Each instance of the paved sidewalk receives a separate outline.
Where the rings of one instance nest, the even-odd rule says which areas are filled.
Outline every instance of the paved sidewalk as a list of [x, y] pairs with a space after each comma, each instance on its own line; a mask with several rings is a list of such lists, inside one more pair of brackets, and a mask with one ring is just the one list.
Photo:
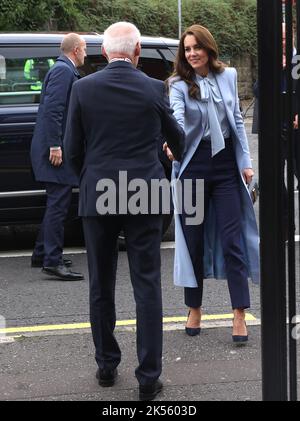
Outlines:
[[[119, 369], [119, 380], [113, 388], [100, 388], [95, 378], [96, 365], [94, 361], [94, 351], [90, 332], [78, 333], [74, 332], [42, 336], [20, 337], [14, 342], [0, 344], [1, 369], [0, 400], [101, 401], [138, 401], [137, 383], [133, 373], [137, 363], [135, 351], [135, 333], [133, 327], [116, 331], [123, 356]], [[163, 393], [158, 397], [157, 401], [252, 401], [261, 400], [260, 326], [249, 326], [249, 342], [247, 346], [237, 347], [231, 341], [231, 327], [203, 328], [200, 336], [191, 338], [186, 335], [181, 324], [177, 329], [164, 331], [163, 373], [161, 377], [164, 383]]]

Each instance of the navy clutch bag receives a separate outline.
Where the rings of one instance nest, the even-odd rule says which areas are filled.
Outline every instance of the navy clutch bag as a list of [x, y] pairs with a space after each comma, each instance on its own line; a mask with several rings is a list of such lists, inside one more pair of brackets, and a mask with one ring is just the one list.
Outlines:
[[259, 195], [259, 187], [258, 182], [254, 179], [253, 178], [251, 182], [248, 186], [248, 188], [252, 201], [252, 202], [254, 205], [257, 200]]

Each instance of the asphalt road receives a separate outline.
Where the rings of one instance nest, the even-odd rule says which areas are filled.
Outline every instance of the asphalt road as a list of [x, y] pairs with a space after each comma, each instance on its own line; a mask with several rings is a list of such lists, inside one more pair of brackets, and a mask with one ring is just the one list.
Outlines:
[[[30, 257], [16, 257], [0, 258], [1, 266], [0, 283], [1, 307], [0, 314], [6, 318], [7, 327], [32, 325], [88, 322], [89, 318], [88, 295], [88, 276], [86, 254], [70, 254], [74, 264], [74, 270], [84, 273], [86, 280], [78, 282], [69, 282], [54, 280], [41, 273], [41, 269], [30, 268]], [[164, 310], [164, 315], [170, 317], [183, 317], [187, 314], [183, 301], [182, 289], [174, 286], [172, 281], [174, 248], [162, 249], [162, 283]], [[119, 256], [116, 295], [116, 305], [118, 313], [118, 320], [127, 320], [135, 318], [135, 310], [126, 252], [120, 252]], [[204, 290], [204, 304], [203, 309], [206, 314], [227, 314], [231, 312], [230, 301], [226, 281], [206, 280]], [[259, 318], [259, 287], [251, 284], [252, 305], [251, 313]]]

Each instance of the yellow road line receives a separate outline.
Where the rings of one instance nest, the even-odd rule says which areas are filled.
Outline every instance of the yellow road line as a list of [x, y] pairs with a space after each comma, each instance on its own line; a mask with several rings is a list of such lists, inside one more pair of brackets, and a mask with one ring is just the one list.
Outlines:
[[[0, 329], [0, 334], [26, 333], [43, 332], [51, 331], [72, 330], [86, 329], [90, 328], [90, 323], [69, 323], [71, 324], [48, 325], [26, 326], [22, 327], [18, 327], [4, 328]], [[220, 320], [227, 320], [233, 318], [233, 314], [218, 314], [214, 315], [203, 315], [202, 318], [203, 321]], [[185, 322], [187, 318], [186, 316], [182, 317], [163, 317], [163, 323], [172, 323]], [[121, 320], [116, 322], [116, 326], [136, 326], [136, 319], [131, 320]], [[247, 312], [246, 317], [247, 322], [248, 321], [257, 319], [254, 316]]]

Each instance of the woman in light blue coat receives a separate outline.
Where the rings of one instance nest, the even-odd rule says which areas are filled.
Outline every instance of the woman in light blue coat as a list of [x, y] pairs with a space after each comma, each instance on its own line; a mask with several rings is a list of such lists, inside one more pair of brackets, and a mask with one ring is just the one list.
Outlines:
[[[207, 29], [199, 25], [193, 25], [185, 31], [181, 38], [173, 76], [169, 80], [171, 105], [178, 123], [184, 128], [186, 135], [185, 152], [181, 163], [173, 161], [173, 189], [175, 212], [175, 232], [176, 238], [174, 278], [175, 285], [184, 286], [185, 304], [190, 308], [185, 332], [192, 337], [200, 333], [203, 278], [227, 278], [234, 316], [232, 338], [234, 342], [245, 342], [249, 339], [245, 322], [245, 309], [250, 307], [248, 279], [259, 282], [259, 273], [258, 232], [252, 203], [247, 187], [253, 178], [253, 173], [246, 134], [239, 106], [236, 69], [228, 68], [218, 60], [218, 49], [214, 38]], [[191, 212], [183, 206], [188, 183], [192, 180], [192, 192], [193, 206], [199, 201], [199, 193], [195, 188], [197, 179], [204, 180], [203, 196], [204, 200], [204, 220], [196, 225], [191, 225]], [[172, 161], [173, 156], [166, 144], [164, 150]], [[182, 190], [177, 188], [181, 184]]]

